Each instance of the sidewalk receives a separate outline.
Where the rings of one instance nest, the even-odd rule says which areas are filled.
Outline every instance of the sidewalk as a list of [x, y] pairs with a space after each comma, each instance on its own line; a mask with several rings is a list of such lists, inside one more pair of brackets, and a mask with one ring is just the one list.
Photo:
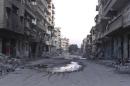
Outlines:
[[130, 63], [127, 63], [127, 64], [123, 66], [124, 65], [118, 65], [117, 64], [116, 69], [119, 73], [126, 74], [130, 74]]
[[119, 73], [126, 74], [130, 74], [130, 63], [126, 63], [125, 65], [117, 65], [115, 61], [113, 60], [98, 60], [97, 63], [101, 64], [106, 66], [115, 68], [115, 70]]
[[112, 60], [97, 60], [98, 63], [106, 66], [115, 68], [116, 64], [116, 62]]

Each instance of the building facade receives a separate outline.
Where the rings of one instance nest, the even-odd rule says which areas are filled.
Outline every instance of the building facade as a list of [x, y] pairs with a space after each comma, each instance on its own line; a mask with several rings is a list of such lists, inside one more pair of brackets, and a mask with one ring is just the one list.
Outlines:
[[69, 39], [65, 38], [61, 38], [60, 41], [60, 46], [63, 51], [64, 53], [64, 51], [67, 52], [68, 52], [69, 44]]
[[82, 54], [85, 56], [86, 54], [86, 49], [87, 41], [87, 37], [85, 37], [82, 42], [81, 47]]
[[[54, 13], [52, 13], [51, 18], [49, 12], [50, 8], [49, 6], [52, 1], [50, 0], [1, 0], [0, 3], [0, 11], [1, 9], [0, 18], [0, 53], [2, 53], [9, 56], [16, 57], [20, 57], [34, 58], [39, 56], [42, 55], [42, 52], [48, 52], [49, 50], [48, 45], [52, 46], [52, 43], [50, 43], [49, 45], [48, 40], [53, 40], [51, 39], [54, 27], [54, 21], [53, 16], [54, 18]], [[54, 7], [51, 7], [53, 11]], [[52, 18], [51, 19], [51, 20], [48, 19]]]
[[89, 59], [93, 59], [92, 54], [92, 47], [93, 49], [92, 42], [92, 35], [90, 34], [91, 35], [87, 35], [87, 36], [83, 41], [81, 49], [82, 49], [83, 57]]
[[55, 33], [54, 31], [55, 36], [54, 40], [55, 38], [55, 45], [57, 50], [61, 49], [60, 48], [60, 44], [61, 34], [61, 30], [60, 32], [61, 28], [59, 27], [55, 27]]
[[[48, 25], [48, 29], [46, 29], [46, 34], [47, 32], [46, 36], [46, 40], [47, 38], [46, 43], [46, 48], [47, 50], [46, 51], [51, 53], [52, 52], [53, 52], [55, 48], [55, 44], [53, 43], [54, 37], [53, 38], [54, 35], [53, 34], [55, 30], [54, 28], [55, 24], [54, 20], [55, 20], [54, 14], [55, 14], [54, 8], [55, 10], [54, 3], [53, 5], [52, 0], [47, 0], [48, 3], [48, 8], [47, 12], [48, 10], [47, 14], [48, 13], [46, 17], [47, 17], [48, 24], [46, 25]], [[46, 0], [45, 0], [45, 1], [46, 1]]]
[[130, 58], [130, 33], [129, 29], [130, 23], [130, 1], [128, 0], [98, 0], [98, 6], [96, 8], [97, 12], [98, 10], [98, 14], [95, 18], [96, 25], [95, 28], [94, 32], [95, 38], [96, 36], [94, 43], [96, 45], [97, 49], [97, 57], [104, 59], [114, 59], [120, 61], [122, 63], [123, 63], [127, 62]]

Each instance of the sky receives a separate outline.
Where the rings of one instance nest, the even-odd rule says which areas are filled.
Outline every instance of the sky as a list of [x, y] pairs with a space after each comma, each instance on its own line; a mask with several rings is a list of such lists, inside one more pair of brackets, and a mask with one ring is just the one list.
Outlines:
[[78, 44], [79, 48], [81, 44], [83, 39], [88, 35], [93, 25], [94, 26], [95, 24], [94, 19], [97, 13], [96, 10], [97, 1], [99, 0], [54, 0], [53, 3], [54, 1], [55, 9], [55, 26], [57, 27], [61, 27], [61, 33], [62, 37], [66, 37], [70, 39], [70, 44]]

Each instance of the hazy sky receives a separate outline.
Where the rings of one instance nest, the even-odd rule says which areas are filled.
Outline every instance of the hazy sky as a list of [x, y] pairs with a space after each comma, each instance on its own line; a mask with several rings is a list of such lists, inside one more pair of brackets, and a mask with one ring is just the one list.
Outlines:
[[97, 1], [99, 0], [54, 0], [55, 8], [56, 8], [55, 11], [56, 11], [55, 18], [56, 26], [63, 28], [61, 29], [61, 33], [63, 37], [66, 37], [70, 39], [70, 43], [73, 44], [71, 43], [78, 44], [80, 47], [80, 45], [82, 42], [83, 38], [85, 38], [89, 33], [92, 26], [95, 25], [94, 20], [94, 18], [96, 15], [97, 14], [96, 9]]

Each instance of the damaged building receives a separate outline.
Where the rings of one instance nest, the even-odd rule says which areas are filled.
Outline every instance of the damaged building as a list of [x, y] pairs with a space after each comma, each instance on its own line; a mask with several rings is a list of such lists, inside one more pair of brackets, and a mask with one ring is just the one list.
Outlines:
[[43, 52], [50, 52], [52, 45], [53, 47], [52, 42], [51, 44], [54, 28], [54, 13], [55, 15], [54, 8], [55, 10], [54, 5], [51, 0], [0, 0], [0, 11], [1, 9], [0, 18], [0, 53], [13, 57], [27, 58], [31, 59], [41, 56]]
[[112, 59], [119, 60], [123, 63], [128, 61], [130, 57], [130, 33], [129, 29], [130, 25], [130, 1], [128, 0], [98, 0], [98, 5], [96, 9], [98, 11], [98, 15], [95, 18], [96, 25], [95, 28], [95, 34], [96, 38], [94, 42], [96, 44], [97, 48], [97, 56], [104, 59]]
[[[96, 7], [96, 11], [98, 11], [98, 13], [95, 18], [96, 25], [92, 27], [91, 31], [90, 32], [92, 37], [91, 50], [91, 54], [94, 59], [100, 59], [115, 60], [120, 62], [121, 63], [125, 63], [129, 61], [130, 57], [130, 29], [129, 31], [130, 25], [130, 1], [128, 0], [98, 0], [98, 5]], [[87, 41], [86, 44], [88, 43]]]

